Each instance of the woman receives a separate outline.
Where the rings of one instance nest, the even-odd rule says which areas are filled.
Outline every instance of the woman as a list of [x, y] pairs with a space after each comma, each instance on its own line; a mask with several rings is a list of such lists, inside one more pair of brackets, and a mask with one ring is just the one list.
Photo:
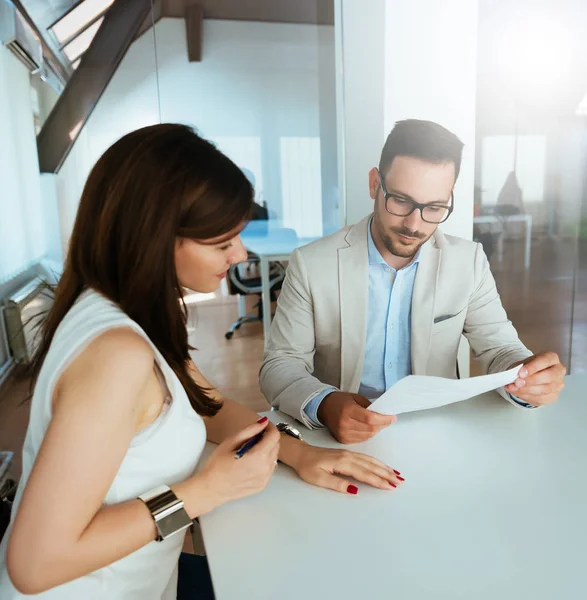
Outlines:
[[[205, 293], [215, 291], [231, 265], [247, 258], [239, 236], [252, 207], [253, 190], [243, 173], [212, 145], [183, 125], [151, 125], [124, 136], [103, 155], [91, 172], [82, 195], [65, 267], [34, 364], [35, 386], [23, 457], [23, 474], [14, 507], [12, 523], [0, 549], [0, 598], [10, 600], [32, 593], [47, 599], [144, 599], [176, 598], [178, 559], [186, 523], [224, 503], [261, 491], [267, 485], [278, 458], [310, 483], [348, 493], [357, 493], [337, 472], [387, 490], [400, 483], [395, 472], [380, 462], [360, 454], [315, 448], [288, 436], [280, 440], [279, 432], [250, 410], [221, 396], [196, 368], [189, 355], [183, 288]], [[220, 444], [204, 466], [193, 475], [206, 440]], [[263, 430], [266, 435], [238, 461], [234, 450]]]

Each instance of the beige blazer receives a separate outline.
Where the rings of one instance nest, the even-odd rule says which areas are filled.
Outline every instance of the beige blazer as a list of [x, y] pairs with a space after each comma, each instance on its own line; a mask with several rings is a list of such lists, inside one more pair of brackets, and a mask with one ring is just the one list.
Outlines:
[[[368, 217], [360, 222], [294, 251], [291, 256], [286, 278], [280, 294], [260, 373], [261, 390], [273, 406], [310, 426], [303, 409], [314, 395], [330, 386], [353, 393], [358, 391], [362, 374], [366, 339], [368, 300]], [[462, 334], [466, 337], [484, 372], [493, 373], [507, 369], [513, 363], [526, 358], [532, 354], [520, 341], [502, 306], [488, 262], [480, 244], [444, 234], [439, 230], [422, 246], [412, 299], [411, 348], [412, 374], [457, 378], [457, 353]], [[508, 400], [507, 394], [502, 388], [501, 393]]]

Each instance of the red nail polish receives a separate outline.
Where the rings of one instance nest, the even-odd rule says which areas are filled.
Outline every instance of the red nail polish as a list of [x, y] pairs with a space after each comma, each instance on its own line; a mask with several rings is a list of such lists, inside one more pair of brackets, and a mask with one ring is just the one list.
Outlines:
[[406, 480], [402, 477], [398, 475], [397, 478], [397, 479], [401, 481], [405, 481]]
[[347, 492], [350, 494], [356, 495], [358, 493], [358, 489], [357, 486], [350, 484], [347, 488]]
[[393, 472], [397, 475], [401, 475], [401, 472], [398, 471], [394, 469]]
[[390, 486], [394, 488], [398, 487], [395, 485], [397, 484], [395, 484], [391, 482], [389, 482]]
[[268, 419], [269, 418], [265, 416], [263, 417], [262, 418], [258, 420], [258, 424], [262, 424], [266, 422]]

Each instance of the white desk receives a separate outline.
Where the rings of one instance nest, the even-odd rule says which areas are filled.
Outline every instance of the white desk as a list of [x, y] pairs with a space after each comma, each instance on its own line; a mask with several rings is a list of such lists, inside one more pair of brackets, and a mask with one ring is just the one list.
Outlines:
[[259, 256], [261, 273], [263, 317], [263, 328], [265, 342], [268, 338], [269, 330], [271, 322], [271, 305], [269, 281], [270, 281], [269, 272], [270, 262], [288, 260], [292, 251], [318, 238], [294, 238], [280, 239], [278, 234], [263, 236], [247, 235], [243, 232], [242, 237], [243, 243], [247, 249]]
[[[532, 218], [531, 215], [522, 214], [503, 217], [496, 215], [487, 215], [474, 217], [474, 224], [493, 224], [498, 223], [500, 224], [516, 222], [521, 222], [525, 223], [525, 249], [524, 264], [526, 269], [530, 268], [531, 248]], [[503, 259], [503, 236], [499, 236], [498, 243], [498, 259], [501, 263]]]
[[[258, 495], [223, 506], [201, 520], [217, 600], [352, 600], [375, 599], [412, 600], [573, 600], [584, 597], [587, 562], [587, 436], [584, 429], [587, 422], [586, 375], [568, 376], [566, 389], [557, 405], [533, 411], [520, 410], [493, 394], [440, 409], [400, 416], [398, 423], [363, 446], [363, 450], [383, 459], [406, 475], [406, 485], [397, 491], [385, 492], [362, 485], [356, 498], [309, 486], [297, 478], [289, 468], [280, 465], [266, 490]], [[324, 432], [304, 432], [315, 444], [337, 446]], [[272, 420], [279, 418], [279, 413], [271, 413]]]

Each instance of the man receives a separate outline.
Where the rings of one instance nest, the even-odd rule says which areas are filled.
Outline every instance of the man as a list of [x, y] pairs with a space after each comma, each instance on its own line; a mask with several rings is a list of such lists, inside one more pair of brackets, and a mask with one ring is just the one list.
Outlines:
[[384, 144], [379, 167], [369, 171], [369, 192], [375, 203], [373, 215], [360, 222], [293, 252], [273, 322], [260, 375], [261, 389], [271, 404], [312, 428], [326, 426], [341, 443], [356, 443], [367, 440], [396, 419], [366, 410], [369, 403], [400, 379], [410, 374], [458, 378], [457, 353], [462, 334], [468, 339], [474, 355], [486, 373], [496, 373], [524, 363], [517, 380], [499, 392], [518, 407], [531, 408], [554, 402], [562, 389], [565, 370], [554, 352], [535, 356], [521, 343], [503, 308], [485, 255], [479, 244], [443, 234], [437, 226], [448, 219], [454, 207], [453, 189], [460, 170], [463, 143], [453, 134], [436, 123], [408, 119], [397, 123]]

